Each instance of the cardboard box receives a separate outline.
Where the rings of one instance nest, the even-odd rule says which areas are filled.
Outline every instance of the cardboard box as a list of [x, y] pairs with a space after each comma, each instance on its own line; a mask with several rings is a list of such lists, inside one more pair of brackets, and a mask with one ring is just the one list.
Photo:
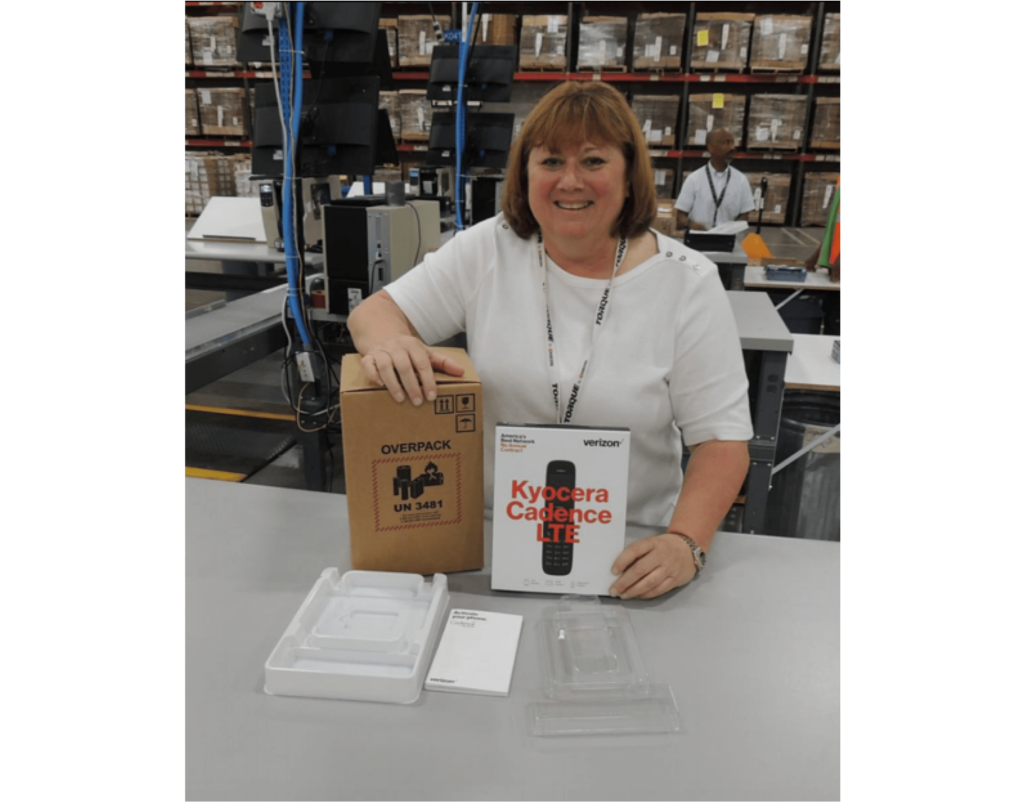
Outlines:
[[632, 100], [631, 107], [640, 124], [648, 146], [660, 149], [674, 149], [677, 139], [677, 123], [679, 115], [680, 98], [675, 95], [635, 95]]
[[[429, 15], [406, 15], [398, 17], [398, 55], [399, 65], [404, 68], [415, 67], [429, 68], [436, 40], [433, 25], [434, 18]], [[451, 17], [447, 15], [438, 15], [436, 19], [443, 31], [451, 28]]]
[[186, 216], [198, 216], [205, 208], [212, 196], [234, 196], [236, 192], [234, 166], [230, 159], [223, 154], [212, 152], [198, 152], [192, 151], [185, 154]]
[[[758, 210], [763, 201], [762, 223], [784, 225], [786, 221], [792, 177], [788, 174], [778, 173], [751, 172], [745, 174], [750, 184], [754, 197], [755, 211], [750, 214], [750, 225], [756, 226], [758, 218]], [[762, 178], [768, 178], [767, 192], [762, 196], [760, 185]]]
[[765, 14], [757, 16], [754, 22], [750, 63], [751, 70], [786, 71], [802, 71], [806, 68], [809, 57], [809, 47], [812, 18], [808, 15]]
[[746, 150], [764, 149], [797, 150], [802, 145], [807, 104], [807, 95], [760, 94], [751, 96], [748, 116], [746, 146]]
[[194, 89], [185, 89], [185, 136], [199, 136], [201, 132], [196, 92]]
[[818, 67], [818, 72], [840, 72], [840, 13], [827, 13], [825, 17], [823, 31], [823, 35]]
[[748, 66], [750, 37], [755, 14], [749, 13], [731, 13], [706, 12], [697, 14], [693, 32], [693, 49], [691, 57], [691, 69], [698, 71], [714, 71], [718, 70], [743, 71]]
[[464, 349], [445, 348], [441, 350], [465, 368], [462, 378], [437, 373], [438, 399], [415, 408], [409, 400], [396, 404], [386, 389], [368, 384], [358, 354], [343, 357], [340, 394], [352, 564], [353, 569], [428, 574], [480, 569], [484, 564], [483, 537], [483, 403], [481, 382]]
[[590, 427], [499, 424], [496, 428], [491, 586], [493, 590], [607, 595], [616, 578], [610, 568], [625, 546], [625, 524], [630, 436], [629, 429], [599, 429]]
[[582, 18], [580, 26], [578, 58], [577, 63], [580, 70], [624, 69], [626, 65], [626, 45], [628, 25], [628, 19], [624, 17], [594, 16]]
[[200, 88], [196, 90], [199, 103], [199, 115], [204, 136], [244, 137], [248, 135], [247, 101], [247, 91], [243, 88]]
[[708, 93], [706, 94], [690, 94], [688, 104], [689, 109], [687, 127], [686, 144], [704, 147], [709, 133], [718, 128], [725, 128], [734, 135], [738, 148], [742, 146], [745, 129], [746, 111], [746, 97], [740, 94]]
[[824, 227], [827, 223], [832, 196], [839, 173], [805, 173], [800, 226], [806, 226], [819, 225]]
[[518, 19], [517, 15], [511, 14], [499, 14], [485, 13], [478, 16], [479, 35], [473, 34], [477, 45], [502, 46], [514, 46], [518, 45], [516, 30]]
[[659, 200], [657, 203], [657, 215], [651, 227], [670, 237], [675, 237], [679, 234], [676, 224], [676, 211], [674, 207], [674, 200], [669, 200], [665, 201]]
[[674, 201], [677, 196], [674, 183], [675, 172], [674, 168], [664, 167], [660, 167], [652, 163], [652, 168], [653, 172], [657, 198]]
[[815, 149], [840, 150], [840, 98], [818, 98], [815, 103], [815, 109], [813, 121], [810, 146]]
[[433, 111], [425, 89], [403, 89], [398, 91], [400, 118], [400, 134], [402, 142], [429, 142]]
[[523, 15], [519, 54], [519, 65], [521, 70], [565, 70], [567, 66], [566, 57], [566, 42], [568, 31], [568, 17], [564, 15]]
[[191, 43], [192, 59], [195, 67], [233, 67], [238, 65], [237, 54], [237, 45], [239, 21], [237, 16], [210, 16], [206, 17], [186, 17]]
[[632, 64], [635, 71], [681, 71], [686, 23], [686, 14], [667, 13], [639, 14], [635, 27]]

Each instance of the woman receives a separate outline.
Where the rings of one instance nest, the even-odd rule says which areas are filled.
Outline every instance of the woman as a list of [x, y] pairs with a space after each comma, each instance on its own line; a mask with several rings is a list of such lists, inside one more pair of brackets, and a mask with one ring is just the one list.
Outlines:
[[[493, 432], [499, 421], [629, 427], [631, 435], [627, 520], [664, 529], [663, 533], [629, 544], [611, 568], [619, 576], [610, 593], [623, 598], [652, 598], [693, 580], [717, 528], [741, 486], [748, 466], [747, 441], [752, 436], [745, 372], [735, 323], [714, 263], [648, 228], [655, 217], [655, 187], [642, 131], [622, 95], [607, 84], [566, 82], [546, 95], [528, 117], [510, 155], [501, 214], [459, 234], [425, 262], [359, 306], [348, 322], [367, 377], [388, 387], [397, 402], [432, 400], [436, 394], [433, 369], [460, 376], [461, 368], [425, 346], [466, 331], [469, 352], [485, 388], [485, 488], [488, 507], [493, 499]], [[680, 429], [692, 455], [682, 484]]]

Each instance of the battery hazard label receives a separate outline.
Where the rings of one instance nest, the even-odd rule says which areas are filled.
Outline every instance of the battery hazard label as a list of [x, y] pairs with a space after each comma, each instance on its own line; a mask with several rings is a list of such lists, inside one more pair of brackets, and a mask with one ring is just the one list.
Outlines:
[[372, 463], [375, 522], [377, 531], [381, 531], [460, 523], [462, 515], [461, 506], [462, 460], [459, 453], [419, 453], [414, 456], [388, 457]]

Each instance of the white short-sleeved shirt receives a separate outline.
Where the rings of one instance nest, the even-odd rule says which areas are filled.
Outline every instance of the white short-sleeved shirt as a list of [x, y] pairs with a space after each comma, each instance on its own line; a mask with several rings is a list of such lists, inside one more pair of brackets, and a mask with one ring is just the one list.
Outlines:
[[720, 173], [708, 162], [707, 166], [710, 171], [715, 188], [715, 194], [721, 196], [724, 190], [725, 195], [718, 210], [717, 223], [715, 223], [715, 206], [705, 167], [693, 171], [686, 179], [674, 207], [686, 213], [691, 220], [709, 229], [713, 226], [733, 221], [739, 216], [754, 210], [755, 204], [749, 181], [743, 173], [731, 166]]
[[[715, 439], [746, 441], [752, 437], [745, 368], [734, 318], [715, 265], [703, 255], [657, 233], [659, 253], [614, 280], [608, 308], [573, 415], [573, 425], [628, 427], [631, 431], [627, 520], [658, 527], [669, 523], [682, 483], [680, 429], [688, 446]], [[492, 508], [495, 425], [500, 422], [552, 424], [556, 417], [548, 373], [546, 319], [536, 236], [524, 240], [517, 236], [499, 215], [460, 233], [422, 263], [385, 288], [427, 343], [437, 343], [464, 330], [471, 358], [484, 384], [485, 505]], [[550, 309], [556, 341], [561, 398], [566, 400], [590, 342], [596, 308], [607, 281], [579, 277], [566, 272], [548, 260]]]

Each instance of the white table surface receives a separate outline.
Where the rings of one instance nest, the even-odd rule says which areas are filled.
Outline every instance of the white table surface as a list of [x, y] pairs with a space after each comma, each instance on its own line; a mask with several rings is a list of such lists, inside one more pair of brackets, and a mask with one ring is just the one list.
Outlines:
[[[489, 591], [490, 569], [448, 575], [452, 606], [521, 614], [526, 618], [509, 698], [424, 691], [415, 704], [403, 705], [268, 696], [263, 691], [264, 663], [323, 568], [349, 569], [346, 498], [340, 495], [194, 479], [186, 479], [186, 800], [837, 800], [839, 795], [839, 544], [722, 532], [715, 540], [707, 569], [695, 584], [652, 601], [607, 602], [627, 608], [650, 674], [674, 689], [683, 727], [675, 734], [539, 739], [528, 734], [526, 710], [541, 682], [534, 628], [555, 596]], [[490, 566], [490, 522], [485, 522], [485, 552]], [[628, 539], [648, 534], [648, 529], [630, 527]]]
[[805, 282], [771, 281], [765, 278], [764, 266], [747, 266], [744, 271], [744, 284], [746, 288], [792, 290], [803, 289], [819, 291], [840, 291], [840, 282], [830, 282], [828, 270], [822, 269], [813, 272], [808, 271]]
[[840, 340], [839, 336], [823, 335], [793, 334], [794, 346], [786, 365], [785, 384], [787, 388], [821, 390], [840, 392], [840, 364], [831, 357], [833, 343]]

